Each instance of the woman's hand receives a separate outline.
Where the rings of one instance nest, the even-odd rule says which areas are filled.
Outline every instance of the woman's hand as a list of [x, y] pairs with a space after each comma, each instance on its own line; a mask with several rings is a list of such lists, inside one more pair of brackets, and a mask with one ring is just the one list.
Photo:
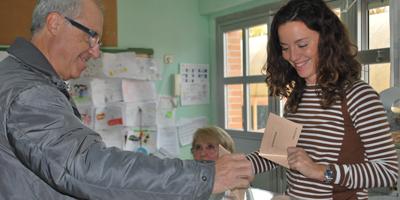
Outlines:
[[327, 165], [318, 164], [313, 161], [308, 155], [303, 148], [295, 147], [288, 147], [287, 151], [288, 153], [288, 162], [290, 169], [295, 170], [299, 172], [305, 176], [305, 177], [322, 181], [324, 180], [324, 173], [327, 167]]

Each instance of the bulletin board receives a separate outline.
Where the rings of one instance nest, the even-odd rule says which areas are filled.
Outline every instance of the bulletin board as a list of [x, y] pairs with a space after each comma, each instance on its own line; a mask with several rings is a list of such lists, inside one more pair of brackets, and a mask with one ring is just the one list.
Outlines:
[[[31, 36], [30, 30], [32, 17], [32, 13], [36, 0], [0, 0], [0, 27], [2, 27], [2, 31], [0, 33], [0, 45], [8, 45], [12, 44], [16, 37], [21, 37], [25, 38], [29, 40]], [[104, 28], [103, 32], [102, 41], [104, 46], [117, 46], [117, 9], [116, 0], [103, 0], [104, 4]]]

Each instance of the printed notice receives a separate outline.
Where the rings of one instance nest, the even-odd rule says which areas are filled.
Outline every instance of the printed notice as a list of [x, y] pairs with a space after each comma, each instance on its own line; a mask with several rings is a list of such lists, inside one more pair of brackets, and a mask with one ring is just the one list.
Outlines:
[[181, 82], [181, 104], [184, 106], [190, 105], [209, 104], [209, 64], [180, 64]]
[[289, 168], [287, 158], [287, 147], [295, 147], [299, 138], [300, 132], [301, 134], [302, 125], [291, 121], [274, 114], [270, 112], [267, 122], [263, 138], [262, 139], [260, 150], [260, 156], [264, 157], [274, 162], [287, 168]]

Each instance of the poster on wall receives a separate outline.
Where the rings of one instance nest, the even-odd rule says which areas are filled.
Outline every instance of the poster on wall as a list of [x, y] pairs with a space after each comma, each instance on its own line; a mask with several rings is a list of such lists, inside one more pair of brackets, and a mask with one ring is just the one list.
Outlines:
[[189, 105], [209, 104], [209, 64], [180, 64], [181, 84], [181, 102], [182, 106]]

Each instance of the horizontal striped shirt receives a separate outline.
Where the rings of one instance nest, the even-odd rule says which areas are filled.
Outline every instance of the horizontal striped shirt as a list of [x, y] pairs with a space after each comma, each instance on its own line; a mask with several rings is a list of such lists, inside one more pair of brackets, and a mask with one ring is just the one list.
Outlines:
[[[377, 93], [365, 82], [358, 81], [346, 93], [346, 102], [351, 121], [355, 129], [360, 138], [365, 150], [364, 155], [364, 162], [352, 164], [338, 164], [339, 157], [345, 130], [340, 100], [328, 108], [323, 109], [320, 104], [321, 99], [317, 93], [321, 90], [316, 86], [307, 86], [303, 94], [300, 104], [296, 113], [287, 113], [286, 118], [294, 122], [302, 124], [303, 128], [297, 146], [305, 150], [315, 163], [328, 165], [331, 164], [336, 175], [333, 184], [339, 185], [351, 189], [361, 189], [357, 194], [357, 199], [368, 199], [367, 189], [374, 187], [383, 187], [395, 185], [398, 177], [398, 160], [396, 151], [389, 130], [390, 130], [385, 111]], [[320, 181], [307, 178], [298, 172], [293, 170], [287, 170], [287, 177], [288, 185], [287, 194], [298, 199], [332, 199], [333, 195], [333, 185], [324, 183]], [[261, 173], [270, 170], [278, 166], [276, 164], [259, 156], [257, 151], [246, 156], [252, 162], [255, 173]]]

